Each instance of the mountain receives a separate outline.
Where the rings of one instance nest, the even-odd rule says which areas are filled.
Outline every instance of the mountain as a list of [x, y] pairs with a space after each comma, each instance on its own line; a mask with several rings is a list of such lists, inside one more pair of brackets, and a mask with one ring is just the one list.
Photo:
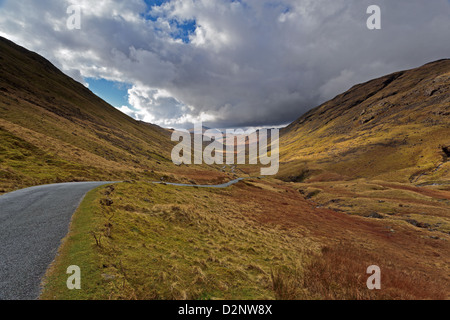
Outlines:
[[412, 70], [398, 72], [355, 86], [346, 92], [313, 109], [282, 130], [280, 143], [281, 147], [280, 158], [282, 162], [279, 177], [289, 181], [314, 181], [347, 180], [357, 178], [366, 178], [402, 182], [411, 182], [416, 184], [450, 180], [450, 174], [450, 78], [450, 60], [446, 59], [433, 62]]
[[70, 181], [105, 179], [109, 180], [132, 179], [137, 176], [152, 176], [159, 171], [163, 172], [172, 165], [170, 154], [173, 144], [170, 140], [170, 132], [157, 126], [134, 120], [116, 109], [95, 95], [87, 88], [64, 74], [44, 58], [19, 46], [4, 38], [0, 38], [0, 193], [18, 188], [37, 184]]

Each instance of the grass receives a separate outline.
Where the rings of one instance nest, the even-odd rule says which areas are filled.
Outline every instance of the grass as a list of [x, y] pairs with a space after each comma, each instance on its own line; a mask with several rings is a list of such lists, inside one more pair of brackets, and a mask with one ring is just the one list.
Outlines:
[[0, 42], [0, 128], [0, 194], [6, 192], [32, 185], [59, 182], [87, 180], [121, 180], [143, 178], [158, 178], [171, 170], [177, 171], [170, 160], [170, 151], [173, 145], [168, 131], [159, 127], [137, 121], [122, 113], [99, 98], [81, 84], [66, 76], [43, 58], [2, 38]]
[[[100, 207], [98, 200], [98, 194], [103, 187], [100, 187], [87, 193], [80, 206], [75, 213], [71, 222], [70, 231], [63, 241], [57, 256], [57, 263], [53, 263], [47, 272], [47, 276], [44, 285], [45, 289], [41, 295], [41, 299], [57, 299], [72, 300], [83, 299], [87, 297], [90, 299], [101, 299], [107, 295], [104, 286], [104, 281], [101, 276], [101, 270], [95, 249], [92, 242], [92, 236], [93, 228], [99, 220], [94, 214]], [[77, 265], [81, 268], [82, 290], [68, 290], [66, 284], [67, 278], [70, 276], [66, 274], [67, 268], [72, 265]]]
[[[340, 300], [413, 300], [438, 299], [443, 300], [448, 298], [448, 293], [446, 287], [438, 282], [418, 276], [414, 273], [408, 273], [396, 270], [378, 255], [364, 251], [348, 243], [342, 243], [338, 246], [332, 247], [323, 247], [320, 254], [314, 254], [311, 262], [300, 272], [296, 270], [277, 270], [272, 276], [277, 298], [284, 300], [309, 299]], [[381, 275], [382, 290], [367, 290], [367, 277], [365, 267], [373, 264], [381, 264], [389, 267], [383, 267]]]
[[278, 177], [286, 181], [321, 181], [348, 180], [360, 178], [398, 182], [411, 182], [416, 184], [433, 181], [448, 181], [450, 177], [450, 165], [444, 151], [450, 144], [449, 108], [447, 91], [449, 86], [450, 60], [442, 60], [420, 68], [382, 77], [357, 86], [316, 108], [307, 113], [282, 131], [280, 158], [282, 162]]
[[0, 128], [0, 194], [9, 191], [20, 188], [41, 184], [57, 183], [67, 181], [85, 181], [98, 179], [105, 180], [117, 180], [122, 175], [115, 170], [101, 169], [96, 166], [84, 165], [78, 162], [60, 157], [49, 152], [47, 152], [24, 140], [19, 138], [7, 131]]
[[[189, 188], [180, 191], [175, 187], [142, 183], [116, 184], [107, 191], [100, 189], [90, 193], [75, 216], [71, 234], [63, 247], [62, 251], [50, 273], [43, 299], [207, 299], [275, 299], [270, 277], [271, 270], [279, 266], [291, 266], [302, 263], [305, 240], [282, 231], [262, 226], [245, 216], [245, 208], [236, 208], [233, 204], [226, 205], [229, 191]], [[78, 265], [90, 275], [90, 280], [82, 280], [83, 290], [73, 294], [64, 288], [66, 276], [63, 272], [69, 263]], [[85, 250], [91, 252], [78, 261]]]
[[430, 229], [438, 232], [437, 237], [441, 233], [449, 234], [450, 222], [450, 193], [444, 190], [416, 187], [409, 184], [389, 183], [381, 181], [368, 181], [364, 179], [354, 181], [328, 182], [316, 182], [297, 184], [300, 192], [317, 206], [324, 207], [349, 214], [367, 217], [375, 216], [390, 221], [409, 221], [413, 220], [423, 224], [428, 224]]
[[[358, 86], [313, 110], [285, 129], [280, 141], [282, 163], [278, 178], [246, 180], [226, 189], [183, 188], [147, 183], [154, 180], [204, 184], [225, 182], [239, 175], [259, 176], [259, 166], [239, 166], [234, 173], [230, 167], [221, 172], [219, 166], [173, 166], [169, 153], [173, 146], [168, 130], [133, 120], [95, 96], [87, 88], [67, 77], [41, 57], [0, 38], [0, 194], [20, 188], [45, 183], [91, 180], [124, 180], [128, 182], [98, 188], [87, 194], [73, 219], [70, 230], [45, 280], [42, 299], [439, 299], [449, 298], [449, 194], [450, 164], [444, 150], [449, 146], [448, 98], [449, 60], [440, 61], [412, 71], [396, 73]], [[383, 291], [373, 292], [364, 287], [365, 270], [370, 263], [381, 266]], [[82, 290], [70, 291], [66, 288], [67, 268], [78, 264], [82, 273]]]
[[[68, 237], [47, 278], [43, 299], [245, 299], [442, 299], [447, 297], [448, 271], [448, 237], [443, 233], [438, 240], [428, 237], [437, 233], [424, 230], [400, 220], [374, 219], [349, 215], [311, 206], [311, 201], [326, 191], [322, 191], [306, 200], [298, 190], [298, 184], [284, 183], [274, 179], [260, 180], [254, 179], [239, 183], [227, 189], [184, 188], [167, 185], [157, 185], [143, 182], [123, 183], [97, 189], [89, 194], [76, 214]], [[71, 293], [65, 287], [67, 265], [79, 265], [86, 278], [82, 278], [83, 290]], [[374, 292], [365, 288], [365, 269], [372, 264], [379, 265], [382, 271], [383, 290]], [[367, 183], [366, 190], [383, 189], [379, 185]], [[414, 284], [427, 285], [427, 290], [422, 290]]]

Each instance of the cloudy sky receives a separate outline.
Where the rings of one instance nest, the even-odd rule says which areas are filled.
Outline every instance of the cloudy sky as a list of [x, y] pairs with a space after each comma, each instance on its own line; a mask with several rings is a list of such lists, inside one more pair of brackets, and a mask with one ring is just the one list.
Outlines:
[[[94, 92], [124, 112], [135, 118], [168, 127], [191, 127], [194, 121], [203, 120], [206, 126], [219, 128], [282, 125], [291, 122], [310, 109], [361, 82], [396, 71], [416, 67], [435, 60], [450, 57], [450, 0], [177, 0], [157, 1], [131, 0], [124, 1], [106, 0], [0, 0], [0, 35], [44, 56], [67, 74], [88, 86]], [[381, 30], [369, 30], [365, 24], [369, 16], [366, 12], [369, 5], [378, 5], [381, 9]], [[81, 6], [81, 30], [67, 29], [67, 8], [73, 4]]]

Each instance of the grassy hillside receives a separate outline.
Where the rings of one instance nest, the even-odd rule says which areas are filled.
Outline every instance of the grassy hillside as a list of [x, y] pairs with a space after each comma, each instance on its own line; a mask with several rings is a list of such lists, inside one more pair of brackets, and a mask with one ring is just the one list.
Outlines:
[[103, 101], [84, 86], [63, 74], [49, 62], [40, 56], [16, 45], [4, 38], [0, 38], [0, 193], [22, 187], [36, 184], [69, 181], [101, 179], [115, 180], [146, 176], [153, 176], [152, 171], [163, 171], [172, 165], [170, 159], [171, 142], [169, 132], [159, 127], [134, 120]]
[[450, 180], [450, 94], [450, 60], [440, 60], [412, 70], [399, 72], [355, 86], [348, 91], [312, 110], [283, 130], [281, 141], [281, 168], [279, 177], [293, 181], [323, 181], [362, 178], [378, 179], [387, 181], [410, 182], [417, 184], [428, 182], [441, 182]]

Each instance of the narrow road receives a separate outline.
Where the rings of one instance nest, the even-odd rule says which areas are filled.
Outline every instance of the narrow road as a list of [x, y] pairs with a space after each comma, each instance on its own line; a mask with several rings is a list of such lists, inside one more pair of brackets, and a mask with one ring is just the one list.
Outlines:
[[54, 259], [62, 239], [66, 236], [72, 216], [86, 193], [92, 189], [112, 182], [82, 182], [78, 183], [65, 183], [50, 185], [38, 186], [16, 191], [0, 196], [0, 300], [30, 300], [39, 298], [41, 281], [50, 264]]

